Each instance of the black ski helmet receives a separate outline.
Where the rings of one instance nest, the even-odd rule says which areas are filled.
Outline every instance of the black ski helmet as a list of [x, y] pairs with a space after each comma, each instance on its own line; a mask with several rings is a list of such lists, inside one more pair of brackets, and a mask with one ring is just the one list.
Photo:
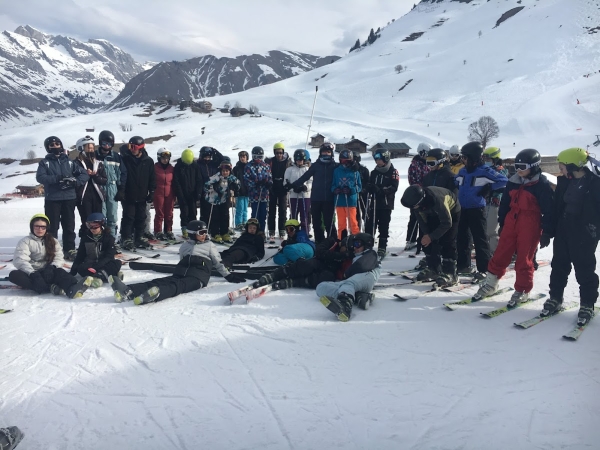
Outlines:
[[[110, 150], [114, 147], [115, 140], [114, 135], [111, 131], [105, 130], [104, 130], [99, 133], [98, 141], [99, 149], [103, 149]], [[103, 143], [108, 143], [111, 145], [108, 147], [103, 147]]]
[[257, 234], [261, 231], [260, 224], [257, 218], [251, 218], [246, 222], [245, 227], [246, 233], [248, 230], [248, 226], [251, 225], [255, 225], [257, 228]]
[[207, 232], [207, 226], [205, 222], [201, 220], [192, 220], [194, 221], [190, 221], [187, 225], [187, 232], [190, 234], [194, 234], [194, 235], [201, 231], [206, 230]]
[[240, 158], [244, 156], [248, 159], [249, 159], [249, 155], [247, 151], [240, 151], [238, 154], [238, 158]]
[[329, 142], [326, 142], [322, 144], [319, 149], [319, 155], [321, 155], [323, 151], [327, 151], [333, 154], [335, 149], [333, 144]]
[[232, 168], [232, 164], [230, 158], [227, 156], [223, 156], [223, 158], [219, 165], [219, 169], [222, 169], [223, 167], [227, 167], [231, 172]]
[[376, 150], [373, 155], [373, 159], [375, 160], [379, 159], [383, 161], [387, 164], [390, 160], [391, 156], [390, 152], [387, 150]]
[[145, 145], [145, 141], [144, 141], [143, 137], [139, 136], [133, 136], [129, 141], [130, 146], [132, 145], [143, 146]]
[[352, 151], [353, 155], [353, 159], [358, 163], [360, 163], [362, 159], [360, 152], [356, 150], [354, 150]]
[[106, 223], [106, 218], [103, 214], [99, 212], [94, 212], [96, 213], [92, 213], [87, 217], [86, 222], [86, 226], [89, 230], [90, 226], [88, 225], [91, 223], [98, 222], [100, 223], [102, 228], [104, 228]]
[[529, 167], [531, 169], [530, 176], [535, 175], [541, 172], [541, 155], [537, 150], [533, 149], [524, 149], [517, 154], [514, 161], [515, 169], [517, 168], [516, 164], [526, 164], [528, 165], [525, 170]]
[[[62, 142], [58, 137], [54, 136], [50, 136], [45, 139], [44, 144], [45, 150], [49, 153], [59, 154], [63, 152], [64, 152], [64, 148]], [[56, 144], [56, 143], [60, 144], [60, 149], [59, 147], [58, 151], [56, 147], [51, 150], [49, 146], [53, 143]]]
[[302, 149], [298, 149], [294, 151], [293, 157], [294, 161], [301, 161], [299, 160], [305, 161], [306, 159], [306, 154], [304, 150]]
[[264, 156], [264, 152], [263, 148], [259, 146], [254, 146], [251, 151], [252, 157], [254, 160], [262, 160]]
[[343, 163], [348, 161], [352, 162], [353, 160], [353, 152], [349, 150], [345, 149], [344, 149], [340, 151], [339, 156], [339, 162], [343, 164]]
[[206, 157], [210, 157], [212, 160], [214, 152], [212, 147], [204, 146], [200, 148], [199, 155], [200, 159], [204, 159]]
[[445, 151], [439, 148], [436, 148], [429, 150], [426, 156], [427, 165], [431, 165], [429, 163], [429, 159], [431, 158], [435, 160], [435, 162], [434, 166], [441, 164], [447, 160], [447, 156]]
[[373, 236], [367, 233], [360, 232], [356, 234], [349, 236], [348, 241], [348, 246], [354, 247], [354, 242], [360, 241], [366, 249], [372, 249], [374, 245], [374, 240]]
[[422, 202], [425, 197], [425, 192], [421, 186], [417, 185], [410, 185], [404, 192], [401, 199], [401, 203], [404, 207], [411, 208], [418, 205]]
[[483, 145], [479, 142], [473, 141], [464, 145], [461, 149], [461, 154], [471, 160], [475, 162], [482, 160], [482, 155], [484, 150]]

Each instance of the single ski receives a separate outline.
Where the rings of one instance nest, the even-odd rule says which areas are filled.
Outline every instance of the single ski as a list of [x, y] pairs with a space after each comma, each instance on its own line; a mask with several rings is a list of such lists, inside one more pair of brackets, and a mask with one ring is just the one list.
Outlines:
[[2, 314], [9, 313], [13, 311], [12, 309], [0, 309], [0, 314]]
[[136, 254], [137, 257], [140, 253], [144, 256], [143, 257], [154, 259], [161, 257], [159, 253], [152, 255], [147, 255], [146, 252], [150, 252], [153, 250], [149, 249], [146, 249], [136, 248], [132, 250], [127, 250], [123, 249], [124, 254], [125, 253], [131, 253]]
[[474, 296], [460, 301], [448, 303], [444, 303], [445, 307], [450, 310], [454, 310], [456, 306], [462, 306], [489, 299], [493, 297], [514, 290], [510, 287], [506, 287], [498, 290], [493, 294], [489, 296], [485, 297], [476, 297]]
[[521, 307], [529, 303], [540, 299], [546, 297], [546, 294], [541, 293], [529, 298], [527, 301], [519, 303], [512, 307], [505, 305], [505, 306], [486, 313], [480, 313], [482, 317], [487, 318], [493, 318], [505, 313]]
[[398, 294], [394, 294], [392, 295], [400, 301], [406, 301], [412, 299], [420, 298], [420, 297], [436, 291], [440, 290], [434, 282], [433, 284], [429, 289], [419, 293], [419, 294], [408, 295], [406, 296], [402, 296]]
[[[393, 294], [398, 300], [403, 301], [415, 299], [428, 294], [439, 291], [446, 292], [457, 292], [473, 286], [470, 283], [461, 281], [457, 284], [452, 286], [446, 287], [439, 287], [435, 282], [430, 289], [424, 291], [417, 294], [402, 296], [398, 294]], [[404, 285], [410, 284], [411, 285], [416, 283], [405, 283]], [[430, 282], [422, 282], [421, 284], [428, 283]]]
[[238, 298], [242, 296], [248, 291], [254, 289], [253, 285], [248, 285], [248, 286], [232, 291], [227, 294], [230, 304], [234, 304], [232, 303]]
[[273, 286], [271, 285], [266, 285], [261, 287], [254, 289], [247, 290], [245, 293], [246, 299], [246, 303], [248, 303], [252, 300], [262, 296], [263, 295], [273, 290]]
[[7, 267], [7, 265], [0, 265], [0, 270], [1, 270]]
[[11, 289], [24, 290], [21, 286], [10, 284], [12, 285], [0, 285], [0, 289]]
[[595, 307], [594, 310], [594, 314], [590, 320], [584, 325], [576, 325], [571, 331], [564, 335], [563, 334], [563, 338], [568, 340], [575, 341], [580, 337], [583, 332], [591, 322], [591, 321], [600, 311], [600, 307]]
[[563, 312], [574, 308], [578, 306], [578, 303], [574, 303], [569, 305], [561, 307], [560, 309], [549, 315], [545, 316], [538, 315], [531, 319], [521, 322], [513, 324], [518, 328], [523, 329], [527, 329], [532, 327]]

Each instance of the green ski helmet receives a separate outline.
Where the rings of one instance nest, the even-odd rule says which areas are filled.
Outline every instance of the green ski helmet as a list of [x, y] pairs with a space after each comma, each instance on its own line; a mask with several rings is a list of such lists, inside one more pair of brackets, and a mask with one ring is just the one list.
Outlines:
[[587, 163], [588, 159], [588, 153], [583, 149], [574, 147], [562, 151], [558, 154], [557, 159], [558, 162], [564, 164], [569, 172], [577, 171], [583, 167]]
[[190, 149], [186, 149], [182, 152], [181, 156], [181, 160], [182, 160], [184, 164], [189, 165], [194, 161], [194, 154], [192, 150]]
[[489, 147], [484, 150], [483, 155], [487, 156], [493, 160], [493, 159], [497, 159], [501, 158], [501, 152], [500, 148], [496, 147]]

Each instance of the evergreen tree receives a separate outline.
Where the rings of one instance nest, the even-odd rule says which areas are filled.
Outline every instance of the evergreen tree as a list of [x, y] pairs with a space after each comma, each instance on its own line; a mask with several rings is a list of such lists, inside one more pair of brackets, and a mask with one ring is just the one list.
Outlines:
[[351, 52], [359, 48], [360, 48], [360, 41], [358, 38], [355, 44], [354, 44], [349, 51], [350, 52]]

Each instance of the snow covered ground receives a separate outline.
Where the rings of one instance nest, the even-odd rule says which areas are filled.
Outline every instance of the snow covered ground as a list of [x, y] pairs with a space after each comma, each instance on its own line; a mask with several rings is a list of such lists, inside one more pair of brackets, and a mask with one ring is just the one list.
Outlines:
[[[368, 311], [356, 310], [350, 323], [341, 323], [321, 305], [313, 291], [297, 289], [273, 292], [248, 304], [226, 305], [226, 293], [235, 286], [214, 278], [206, 289], [147, 306], [115, 303], [109, 286], [89, 291], [79, 300], [1, 289], [0, 308], [14, 308], [12, 313], [0, 316], [0, 423], [19, 425], [27, 435], [19, 449], [274, 449], [560, 449], [588, 449], [597, 448], [600, 386], [600, 323], [593, 322], [577, 343], [560, 339], [575, 323], [577, 310], [566, 312], [529, 330], [517, 330], [512, 324], [532, 317], [540, 310], [541, 301], [487, 321], [478, 314], [502, 305], [507, 296], [450, 312], [441, 306], [444, 302], [461, 299], [473, 289], [454, 294], [441, 293], [399, 303], [392, 293], [411, 293], [410, 289], [390, 288], [379, 290], [374, 304]], [[0, 250], [3, 260], [26, 231], [29, 218], [44, 208], [41, 198], [0, 204]], [[393, 215], [390, 252], [403, 249], [408, 212], [399, 205]], [[404, 255], [383, 260], [384, 271], [410, 268], [418, 261]], [[550, 267], [541, 267], [536, 274], [534, 292], [547, 292]], [[133, 282], [162, 275], [125, 269], [126, 281]], [[394, 160], [402, 176], [400, 192], [405, 189], [408, 160]], [[160, 250], [162, 262], [176, 262], [176, 248]], [[578, 299], [577, 283], [571, 278], [566, 298]], [[500, 286], [512, 286], [514, 275], [509, 273]], [[550, 260], [551, 250], [543, 249], [538, 259]], [[384, 274], [378, 283], [401, 281]], [[11, 263], [0, 274], [7, 276]]]

